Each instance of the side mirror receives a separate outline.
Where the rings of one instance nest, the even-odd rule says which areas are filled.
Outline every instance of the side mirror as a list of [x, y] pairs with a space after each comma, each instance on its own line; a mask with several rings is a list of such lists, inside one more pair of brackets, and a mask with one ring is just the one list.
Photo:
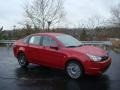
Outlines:
[[60, 48], [56, 45], [51, 45], [50, 48], [53, 49], [58, 50]]

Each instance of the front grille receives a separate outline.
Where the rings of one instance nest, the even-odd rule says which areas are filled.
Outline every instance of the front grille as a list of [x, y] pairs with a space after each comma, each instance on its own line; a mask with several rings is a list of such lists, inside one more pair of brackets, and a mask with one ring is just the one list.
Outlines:
[[107, 56], [102, 56], [102, 61], [106, 60], [110, 57]]

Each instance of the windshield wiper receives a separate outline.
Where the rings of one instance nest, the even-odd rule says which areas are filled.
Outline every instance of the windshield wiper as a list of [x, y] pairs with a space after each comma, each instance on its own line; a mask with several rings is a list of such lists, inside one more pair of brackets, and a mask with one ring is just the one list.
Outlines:
[[76, 46], [67, 46], [67, 48], [71, 47], [69, 48], [74, 47], [78, 47]]
[[76, 47], [81, 47], [82, 45], [83, 44], [76, 46], [67, 46], [68, 48], [71, 47], [69, 48]]
[[82, 44], [80, 45], [76, 46], [79, 47], [83, 46], [83, 44]]

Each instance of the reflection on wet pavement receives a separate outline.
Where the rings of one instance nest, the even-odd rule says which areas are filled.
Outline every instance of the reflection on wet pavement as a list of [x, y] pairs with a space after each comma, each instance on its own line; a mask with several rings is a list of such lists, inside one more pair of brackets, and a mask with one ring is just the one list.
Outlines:
[[27, 69], [20, 68], [18, 64], [16, 59], [14, 57], [11, 49], [7, 50], [6, 48], [0, 48], [0, 90], [10, 90], [8, 89], [15, 90], [90, 90], [120, 90], [120, 69], [119, 71], [120, 65], [120, 54], [115, 52], [111, 50], [109, 50], [109, 53], [112, 58], [112, 63], [109, 69], [101, 76], [94, 77], [92, 76], [85, 76], [81, 78], [79, 79], [81, 80], [73, 80], [68, 77], [64, 71], [53, 69], [47, 68], [40, 66], [31, 64]]

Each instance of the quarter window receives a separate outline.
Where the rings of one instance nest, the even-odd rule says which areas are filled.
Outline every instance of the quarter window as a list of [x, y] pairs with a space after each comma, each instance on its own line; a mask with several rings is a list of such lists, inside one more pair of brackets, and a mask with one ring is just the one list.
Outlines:
[[27, 37], [23, 38], [23, 41], [24, 43], [28, 43], [29, 37], [28, 35]]
[[41, 36], [32, 36], [29, 41], [29, 44], [40, 45], [40, 42]]

